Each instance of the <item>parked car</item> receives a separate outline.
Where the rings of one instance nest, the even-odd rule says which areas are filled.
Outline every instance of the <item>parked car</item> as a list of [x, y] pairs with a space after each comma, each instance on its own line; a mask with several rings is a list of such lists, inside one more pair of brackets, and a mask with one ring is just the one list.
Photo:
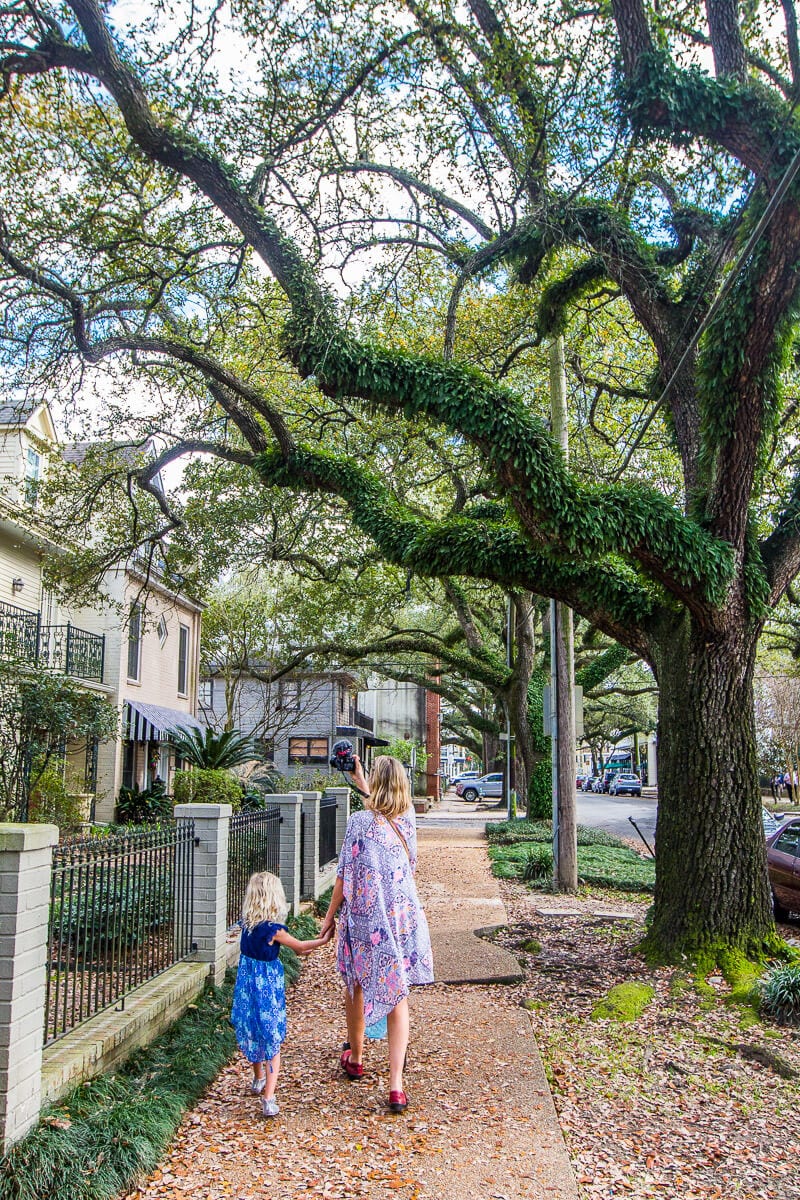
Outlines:
[[588, 777], [585, 773], [581, 773], [576, 776], [576, 786], [577, 790], [582, 790], [583, 786], [585, 782]]
[[611, 785], [618, 772], [617, 770], [607, 770], [603, 773], [602, 780], [602, 785], [600, 790], [605, 793], [609, 793], [610, 791]]
[[476, 780], [465, 785], [462, 796], [465, 801], [472, 801], [482, 797], [491, 797], [500, 798], [503, 794], [503, 774], [498, 772], [487, 774]]
[[601, 775], [597, 775], [592, 779], [591, 791], [595, 793], [602, 793], [604, 789], [603, 786], [604, 777]]
[[448, 786], [457, 788], [459, 784], [465, 781], [470, 781], [479, 778], [480, 772], [476, 770], [463, 772], [451, 778]]
[[619, 772], [614, 777], [611, 782], [608, 790], [610, 795], [615, 795], [628, 794], [641, 796], [642, 792], [641, 778], [634, 773]]
[[594, 783], [599, 777], [591, 774], [586, 776], [581, 789], [584, 792], [590, 792], [594, 790]]
[[767, 838], [767, 860], [769, 880], [773, 898], [774, 911], [776, 919], [786, 920], [791, 912], [800, 913], [800, 819], [789, 819]]

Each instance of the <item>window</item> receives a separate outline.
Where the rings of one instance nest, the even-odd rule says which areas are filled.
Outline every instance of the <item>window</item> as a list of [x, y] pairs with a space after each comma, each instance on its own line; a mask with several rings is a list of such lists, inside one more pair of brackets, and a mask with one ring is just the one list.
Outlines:
[[178, 694], [183, 695], [187, 695], [188, 660], [189, 638], [189, 627], [182, 624], [179, 627], [178, 681]]
[[329, 759], [328, 744], [328, 738], [309, 738], [291, 737], [289, 741], [289, 762], [313, 764], [327, 764]]
[[142, 631], [142, 606], [134, 602], [130, 607], [128, 638], [128, 664], [127, 671], [128, 679], [138, 681], [140, 677]]
[[31, 506], [35, 506], [37, 502], [40, 477], [40, 469], [41, 461], [40, 456], [33, 448], [28, 448], [26, 452], [25, 467], [25, 499]]
[[287, 711], [292, 712], [299, 713], [300, 709], [300, 689], [301, 685], [299, 680], [279, 680], [279, 707]]
[[157, 625], [157, 633], [162, 650], [168, 637], [168, 626], [164, 615], [162, 613]]
[[214, 690], [213, 687], [213, 679], [201, 680], [199, 691], [199, 700], [202, 707], [209, 709], [213, 709]]
[[800, 824], [793, 824], [786, 828], [773, 845], [773, 850], [779, 850], [787, 854], [793, 855], [797, 855], [800, 848]]

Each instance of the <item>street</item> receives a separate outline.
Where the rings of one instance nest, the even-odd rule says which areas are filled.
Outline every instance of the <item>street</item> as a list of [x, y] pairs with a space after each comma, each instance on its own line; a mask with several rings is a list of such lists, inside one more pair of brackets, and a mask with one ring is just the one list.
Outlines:
[[626, 795], [617, 797], [604, 794], [577, 792], [577, 820], [579, 824], [601, 829], [620, 837], [639, 837], [628, 818], [633, 817], [650, 846], [654, 847], [657, 806], [656, 797], [646, 795], [640, 798]]
[[[609, 795], [578, 792], [576, 798], [577, 820], [579, 824], [601, 829], [620, 837], [639, 838], [628, 818], [632, 816], [650, 846], [654, 846], [657, 803], [655, 795], [646, 794], [643, 798], [627, 796], [614, 797]], [[500, 821], [505, 819], [505, 808], [498, 801], [488, 800], [479, 805], [462, 801], [452, 790], [448, 791], [442, 802], [422, 818], [424, 825], [484, 825], [488, 821]]]

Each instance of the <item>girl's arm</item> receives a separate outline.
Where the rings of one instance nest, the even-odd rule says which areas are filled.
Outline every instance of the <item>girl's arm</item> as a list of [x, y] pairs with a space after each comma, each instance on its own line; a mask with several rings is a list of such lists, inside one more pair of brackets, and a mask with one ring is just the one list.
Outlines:
[[327, 944], [333, 936], [333, 925], [328, 930], [324, 930], [319, 937], [304, 941], [299, 940], [291, 935], [285, 930], [277, 930], [272, 940], [286, 946], [299, 955], [305, 955]]
[[325, 935], [329, 930], [333, 930], [335, 923], [335, 918], [343, 900], [343, 881], [342, 877], [337, 875], [329, 905], [321, 927], [321, 934]]

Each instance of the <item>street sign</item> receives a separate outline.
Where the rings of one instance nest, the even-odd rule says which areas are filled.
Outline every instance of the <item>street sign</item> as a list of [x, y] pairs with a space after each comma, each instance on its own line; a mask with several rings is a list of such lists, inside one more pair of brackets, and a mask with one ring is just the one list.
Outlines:
[[[543, 692], [543, 727], [545, 736], [555, 737], [555, 723], [556, 717], [551, 698], [552, 693], [550, 685], [545, 685]], [[583, 688], [576, 684], [573, 689], [574, 697], [575, 729], [576, 740], [582, 738], [584, 733], [583, 694]]]

